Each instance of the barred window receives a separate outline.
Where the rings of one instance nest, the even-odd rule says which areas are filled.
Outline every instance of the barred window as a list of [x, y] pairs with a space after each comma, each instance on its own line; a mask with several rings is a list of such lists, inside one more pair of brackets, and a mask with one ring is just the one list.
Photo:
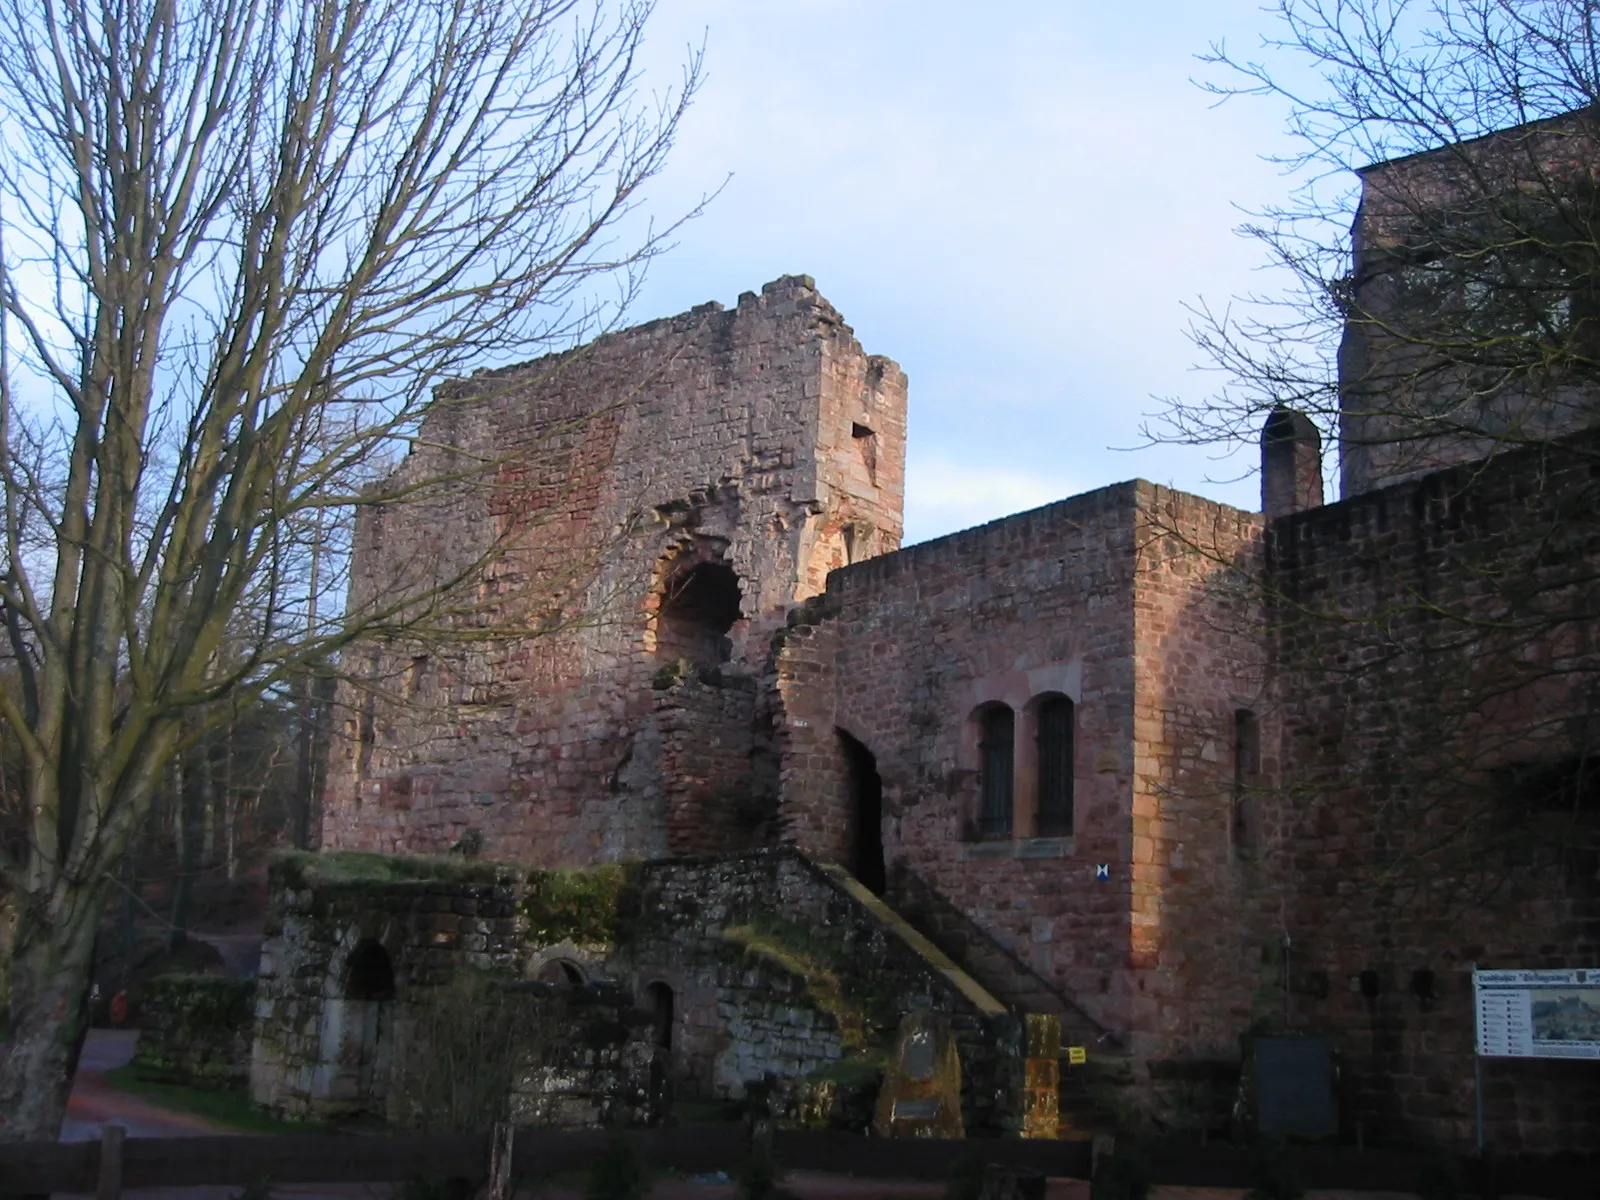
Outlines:
[[995, 704], [984, 709], [980, 716], [981, 729], [980, 748], [982, 792], [981, 833], [986, 838], [1010, 837], [1012, 831], [1015, 716], [1012, 709], [1002, 704]]
[[1051, 696], [1042, 701], [1036, 709], [1036, 727], [1038, 782], [1036, 820], [1036, 837], [1069, 837], [1073, 830], [1073, 781], [1075, 709], [1071, 700], [1063, 696]]

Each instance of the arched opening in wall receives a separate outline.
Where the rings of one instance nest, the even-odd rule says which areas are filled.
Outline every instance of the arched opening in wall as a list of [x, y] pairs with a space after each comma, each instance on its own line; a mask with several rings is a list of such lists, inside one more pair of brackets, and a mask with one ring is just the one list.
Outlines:
[[1004, 703], [992, 703], [979, 708], [976, 717], [979, 728], [979, 770], [981, 794], [978, 828], [981, 837], [997, 839], [1012, 837], [1013, 826], [1015, 746], [1015, 712]]
[[563, 959], [552, 959], [543, 964], [537, 975], [538, 981], [564, 987], [582, 987], [586, 981], [581, 969], [573, 962]]
[[728, 633], [741, 614], [742, 593], [737, 575], [728, 564], [717, 561], [695, 561], [682, 566], [668, 574], [660, 599], [656, 623], [656, 648], [658, 657], [664, 661], [686, 660], [696, 665], [711, 667], [727, 662], [731, 656], [732, 648]]
[[324, 1062], [333, 1068], [329, 1097], [351, 1116], [384, 1116], [392, 1037], [392, 1011], [396, 990], [394, 969], [389, 955], [381, 944], [371, 938], [358, 941], [346, 961], [340, 998], [328, 1001], [324, 1015]]
[[657, 981], [648, 985], [645, 990], [645, 1001], [652, 1020], [653, 1051], [650, 1064], [650, 1093], [659, 1111], [666, 1111], [670, 1105], [669, 1084], [672, 1077], [672, 1055], [675, 1025], [675, 999], [672, 988], [663, 982]]
[[1073, 833], [1075, 716], [1075, 706], [1067, 696], [1051, 694], [1038, 699], [1033, 706], [1037, 779], [1036, 784], [1035, 837], [1070, 837]]
[[646, 1003], [652, 1018], [652, 1032], [653, 1044], [657, 1050], [668, 1051], [672, 1050], [675, 1015], [675, 1000], [672, 988], [664, 982], [656, 981], [646, 987]]
[[886, 870], [882, 826], [882, 784], [874, 756], [866, 746], [843, 730], [836, 730], [846, 765], [849, 802], [850, 843], [847, 860], [855, 878], [875, 894], [881, 895], [886, 888]]
[[349, 1000], [376, 1002], [393, 1000], [395, 992], [395, 979], [390, 957], [381, 944], [371, 939], [365, 939], [357, 944], [347, 961], [344, 997]]

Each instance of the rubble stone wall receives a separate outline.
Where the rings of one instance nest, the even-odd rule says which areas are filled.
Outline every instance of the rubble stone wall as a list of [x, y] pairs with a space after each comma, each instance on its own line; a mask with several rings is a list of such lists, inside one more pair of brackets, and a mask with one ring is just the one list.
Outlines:
[[834, 872], [787, 848], [742, 855], [694, 858], [647, 864], [641, 873], [637, 924], [630, 929], [612, 965], [647, 987], [656, 981], [672, 988], [678, 1003], [673, 1052], [680, 1094], [734, 1100], [771, 1077], [780, 1109], [798, 1106], [808, 1082], [847, 1079], [881, 1069], [905, 1012], [927, 1012], [947, 1015], [963, 1060], [963, 1110], [969, 1130], [1020, 1130], [1022, 1050], [1020, 1022], [967, 981], [966, 987], [905, 939], [905, 925]]
[[161, 976], [148, 982], [142, 990], [139, 1017], [140, 1033], [133, 1062], [134, 1072], [141, 1079], [213, 1090], [243, 1090], [249, 1077], [256, 981], [216, 976]]

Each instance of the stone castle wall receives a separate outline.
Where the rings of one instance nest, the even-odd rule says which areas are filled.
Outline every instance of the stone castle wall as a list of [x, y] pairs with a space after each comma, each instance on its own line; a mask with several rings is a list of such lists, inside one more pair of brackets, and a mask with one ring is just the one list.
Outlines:
[[755, 676], [789, 608], [821, 588], [828, 569], [899, 545], [906, 378], [889, 360], [868, 356], [807, 277], [788, 277], [742, 297], [731, 312], [716, 304], [606, 337], [576, 352], [451, 384], [408, 457], [383, 486], [401, 499], [364, 512], [357, 532], [350, 609], [361, 614], [463, 576], [430, 620], [445, 637], [372, 639], [347, 652], [357, 681], [340, 686], [322, 837], [329, 848], [427, 852], [467, 843], [494, 857], [553, 864], [737, 847], [764, 840], [777, 771], [753, 736]]
[[[1147, 485], [1125, 483], [844, 569], [783, 640], [774, 685], [783, 705], [778, 730], [784, 753], [783, 827], [801, 845], [851, 864], [860, 832], [842, 732], [871, 752], [881, 781], [888, 898], [897, 903], [924, 886], [936, 892], [1110, 1030], [1127, 1026], [1129, 998], [1122, 973], [1127, 961], [1134, 676], [1132, 587], [1135, 573], [1137, 496]], [[1029, 802], [1029, 715], [1040, 696], [1065, 695], [1075, 704], [1074, 823], [1069, 836], [1036, 837]], [[976, 714], [994, 702], [1006, 704], [1018, 715], [1014, 836], [985, 839], [976, 828], [982, 792]], [[1110, 880], [1096, 880], [1095, 864], [1115, 864]]]
[[[1442, 473], [1280, 520], [1272, 526], [1272, 623], [1280, 678], [1282, 787], [1268, 797], [1283, 831], [1276, 851], [1256, 865], [1261, 892], [1280, 898], [1290, 943], [1288, 1008], [1297, 1025], [1330, 1031], [1344, 1054], [1350, 1111], [1392, 1136], [1470, 1143], [1474, 1110], [1472, 968], [1596, 967], [1600, 960], [1600, 796], [1551, 784], [1552, 773], [1594, 762], [1593, 700], [1600, 600], [1591, 565], [1600, 560], [1600, 524], [1590, 518], [1596, 439], [1588, 437]], [[1494, 1059], [1484, 1063], [1489, 1140], [1501, 1150], [1542, 1150], [1591, 1144], [1600, 1122], [1600, 1080], [1591, 1063]]]
[[[1145, 485], [1139, 491], [1137, 570], [1133, 594], [1133, 790], [1126, 871], [1129, 879], [1128, 1029], [1134, 1054], [1156, 1072], [1175, 1064], [1235, 1059], [1240, 1035], [1253, 1019], [1263, 917], [1273, 911], [1254, 873], [1256, 857], [1273, 839], [1236, 793], [1236, 731], [1240, 711], [1252, 713], [1269, 731], [1274, 721], [1260, 579], [1263, 518], [1169, 489]], [[1258, 766], [1266, 778], [1278, 766], [1270, 752]]]
[[1590, 109], [1368, 167], [1362, 174], [1361, 200], [1352, 232], [1355, 288], [1339, 353], [1341, 494], [1348, 496], [1594, 426], [1600, 413], [1594, 367], [1597, 316], [1592, 262], [1595, 187], [1600, 186], [1600, 127]]

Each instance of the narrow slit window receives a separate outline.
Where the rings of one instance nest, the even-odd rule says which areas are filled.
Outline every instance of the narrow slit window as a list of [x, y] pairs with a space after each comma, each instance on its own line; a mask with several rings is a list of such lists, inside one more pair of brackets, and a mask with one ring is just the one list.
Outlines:
[[870, 483], [875, 487], [877, 482], [877, 447], [875, 431], [860, 422], [853, 422], [851, 428], [852, 439], [862, 457]]
[[1251, 710], [1239, 709], [1234, 713], [1234, 775], [1232, 793], [1232, 838], [1235, 849], [1248, 851], [1255, 849], [1258, 837], [1258, 820], [1253, 794], [1260, 772], [1260, 735], [1258, 718]]
[[981, 717], [980, 757], [981, 761], [982, 809], [980, 816], [980, 831], [984, 838], [1005, 838], [1012, 834], [1013, 808], [1014, 734], [1015, 720], [1013, 711], [1005, 705], [993, 705], [983, 710]]
[[1036, 837], [1070, 837], [1073, 828], [1074, 704], [1063, 695], [1045, 699], [1036, 710], [1038, 779]]

